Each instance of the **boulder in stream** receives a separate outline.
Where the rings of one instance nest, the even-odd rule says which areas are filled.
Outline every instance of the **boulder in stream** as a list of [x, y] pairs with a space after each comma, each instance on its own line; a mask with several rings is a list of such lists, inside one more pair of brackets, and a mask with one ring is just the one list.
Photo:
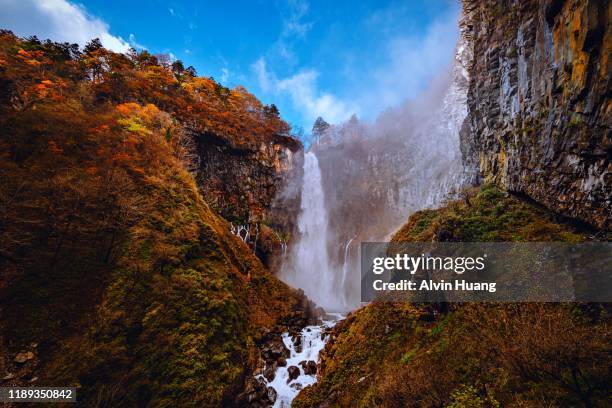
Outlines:
[[268, 382], [272, 382], [274, 380], [276, 373], [276, 364], [267, 364], [266, 367], [263, 372], [263, 376]]
[[290, 352], [285, 346], [283, 342], [279, 339], [274, 339], [265, 344], [262, 350], [262, 356], [266, 363], [275, 363], [279, 357], [284, 357], [286, 358], [290, 356]]
[[289, 379], [288, 382], [295, 379], [300, 375], [300, 371], [298, 367], [296, 366], [289, 366], [287, 370], [288, 372]]
[[317, 371], [317, 365], [315, 361], [311, 360], [307, 361], [302, 361], [299, 363], [303, 370], [306, 375], [316, 375]]
[[274, 404], [277, 398], [277, 394], [276, 390], [272, 387], [268, 386], [270, 387], [267, 387], [267, 393], [268, 401], [271, 403], [269, 404]]
[[292, 336], [292, 341], [294, 345], [294, 348], [297, 353], [301, 353], [302, 351], [302, 335], [298, 333], [297, 335]]

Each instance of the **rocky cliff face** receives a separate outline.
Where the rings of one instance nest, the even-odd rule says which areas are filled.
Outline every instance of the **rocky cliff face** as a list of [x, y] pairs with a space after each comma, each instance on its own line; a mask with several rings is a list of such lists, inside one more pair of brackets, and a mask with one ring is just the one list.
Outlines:
[[228, 220], [239, 224], [256, 223], [266, 220], [277, 193], [282, 190], [286, 181], [295, 169], [302, 147], [301, 143], [292, 137], [275, 135], [263, 140], [247, 145], [233, 145], [229, 139], [210, 134], [204, 134], [196, 137], [197, 147], [200, 163], [197, 173], [197, 181], [206, 200], [215, 210]]
[[270, 135], [255, 142], [244, 144], [234, 144], [231, 139], [207, 133], [195, 137], [199, 165], [196, 171], [196, 178], [200, 191], [209, 205], [231, 223], [232, 232], [253, 248], [260, 259], [271, 269], [276, 271], [286, 247], [286, 243], [294, 229], [294, 224], [300, 208], [300, 193], [299, 186], [302, 175], [303, 149], [302, 143], [293, 137], [278, 135]]
[[469, 70], [468, 117], [462, 132], [462, 148], [466, 165], [507, 190], [524, 194], [557, 212], [605, 228], [610, 228], [612, 185], [610, 157], [612, 144], [611, 137], [610, 71], [609, 56], [612, 49], [610, 18], [612, 7], [608, 1], [573, 0], [523, 1], [497, 1], [463, 0], [464, 14], [462, 26], [471, 43], [474, 58]]

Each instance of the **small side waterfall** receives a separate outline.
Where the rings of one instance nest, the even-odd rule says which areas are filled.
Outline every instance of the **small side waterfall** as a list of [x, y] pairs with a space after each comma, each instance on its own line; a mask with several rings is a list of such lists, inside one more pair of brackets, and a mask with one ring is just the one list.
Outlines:
[[344, 292], [341, 285], [341, 274], [332, 267], [328, 247], [328, 233], [329, 223], [322, 183], [321, 173], [316, 155], [312, 152], [306, 152], [304, 162], [304, 177], [302, 186], [301, 209], [298, 219], [299, 236], [296, 243], [292, 249], [289, 260], [285, 264], [281, 274], [284, 281], [294, 287], [303, 289], [308, 297], [318, 305], [329, 311], [339, 311], [345, 308]]
[[341, 287], [344, 288], [346, 284], [348, 273], [349, 275], [350, 261], [350, 246], [352, 242], [356, 237], [357, 239], [357, 235], [354, 236], [354, 237], [349, 240], [345, 246], [344, 255], [344, 259], [343, 263], [342, 274]]

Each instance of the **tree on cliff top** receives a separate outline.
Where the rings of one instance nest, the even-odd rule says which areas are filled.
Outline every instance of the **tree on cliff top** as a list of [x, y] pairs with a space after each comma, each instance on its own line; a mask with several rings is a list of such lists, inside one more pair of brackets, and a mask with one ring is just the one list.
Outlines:
[[318, 117], [315, 121], [312, 130], [312, 134], [313, 138], [317, 144], [319, 144], [322, 138], [330, 128], [332, 126], [321, 117]]
[[213, 133], [228, 140], [232, 145], [250, 145], [259, 143], [280, 134], [288, 135], [291, 127], [281, 118], [275, 105], [266, 106], [243, 87], [228, 89], [210, 78], [197, 77], [194, 67], [184, 68], [183, 62], [176, 60], [171, 62], [165, 56], [155, 56], [146, 51], [131, 50], [126, 54], [115, 53], [104, 48], [99, 40], [95, 39], [89, 42], [81, 52], [72, 45], [41, 41], [36, 38], [20, 39], [10, 32], [3, 29], [0, 33], [0, 72], [3, 90], [1, 99], [7, 102], [0, 108], [10, 114], [5, 108], [23, 111], [51, 101], [80, 101], [91, 107], [108, 109], [123, 103], [152, 104], [171, 115], [175, 120], [187, 124], [197, 133]]

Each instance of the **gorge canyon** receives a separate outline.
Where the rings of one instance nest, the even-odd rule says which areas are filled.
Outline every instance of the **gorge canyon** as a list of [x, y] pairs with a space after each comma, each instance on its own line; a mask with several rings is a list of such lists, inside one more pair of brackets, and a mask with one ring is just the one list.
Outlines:
[[380, 406], [389, 407], [606, 406], [610, 388], [610, 308], [608, 304], [420, 304], [360, 301], [360, 245], [364, 242], [570, 242], [609, 241], [612, 206], [610, 68], [612, 7], [608, 1], [581, 0], [501, 1], [462, 0], [454, 55], [419, 95], [366, 120], [355, 116], [338, 124], [316, 119], [310, 140], [297, 138], [274, 105], [265, 105], [240, 85], [233, 89], [143, 51], [127, 54], [114, 53], [94, 42], [83, 48], [0, 32], [0, 356], [0, 386], [70, 385], [77, 388], [81, 406], [328, 407]]

